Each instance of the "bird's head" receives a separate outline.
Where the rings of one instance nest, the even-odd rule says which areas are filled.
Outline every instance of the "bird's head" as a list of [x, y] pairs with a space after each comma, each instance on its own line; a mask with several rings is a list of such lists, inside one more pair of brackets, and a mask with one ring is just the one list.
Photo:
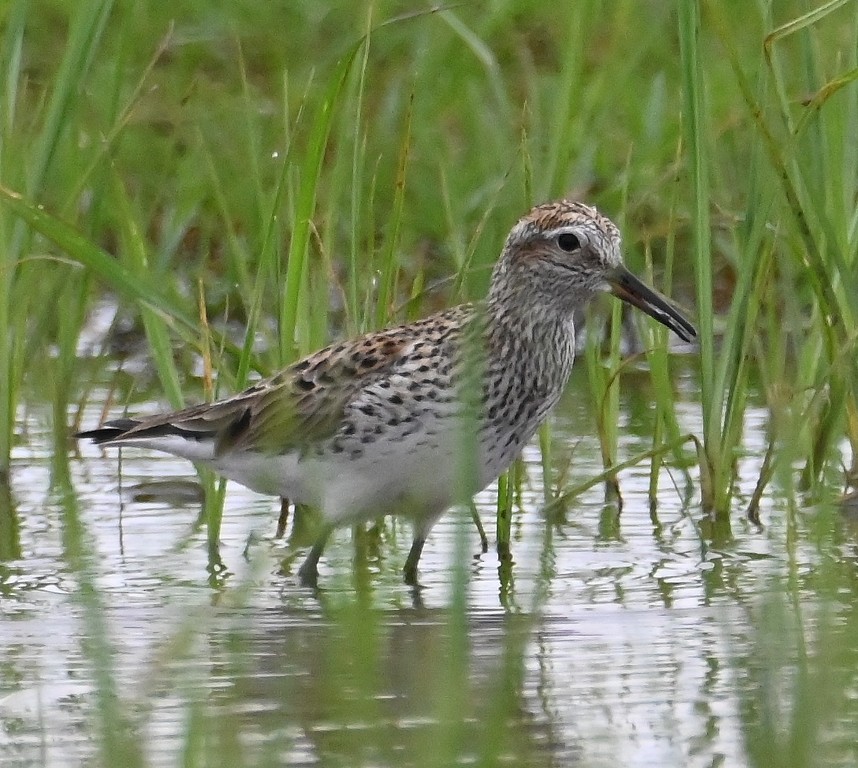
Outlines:
[[535, 312], [545, 311], [568, 315], [581, 308], [598, 293], [607, 291], [645, 312], [672, 330], [684, 341], [691, 341], [696, 335], [695, 329], [669, 300], [643, 283], [623, 266], [621, 255], [621, 237], [616, 224], [593, 208], [578, 202], [560, 200], [535, 207], [512, 228], [493, 274], [490, 302], [505, 295], [505, 302], [516, 301]]

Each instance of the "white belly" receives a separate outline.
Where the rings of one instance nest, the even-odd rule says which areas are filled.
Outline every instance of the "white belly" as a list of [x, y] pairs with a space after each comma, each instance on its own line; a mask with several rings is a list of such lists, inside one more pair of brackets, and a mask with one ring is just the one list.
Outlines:
[[217, 472], [263, 494], [275, 495], [320, 509], [327, 521], [335, 525], [392, 514], [401, 514], [418, 518], [437, 516], [458, 500], [465, 500], [487, 483], [469, 473], [469, 462], [458, 459], [464, 452], [453, 448], [447, 440], [410, 446], [407, 442], [377, 444], [356, 458], [335, 454], [301, 456], [297, 453], [265, 457], [255, 454], [231, 454], [207, 461]]

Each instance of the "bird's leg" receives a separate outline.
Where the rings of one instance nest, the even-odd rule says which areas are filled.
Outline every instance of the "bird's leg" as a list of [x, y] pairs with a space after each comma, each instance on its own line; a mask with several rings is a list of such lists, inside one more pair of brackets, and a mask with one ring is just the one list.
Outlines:
[[422, 531], [417, 531], [414, 536], [411, 548], [407, 557], [405, 565], [403, 570], [405, 583], [412, 586], [417, 585], [417, 567], [426, 539]]
[[283, 537], [288, 523], [289, 507], [290, 503], [288, 498], [282, 497], [281, 502], [280, 514], [279, 514], [275, 536], [278, 539]]
[[488, 540], [474, 501], [472, 499], [469, 505], [471, 518], [478, 532], [480, 538], [481, 550], [484, 555], [488, 550]]
[[300, 568], [298, 573], [302, 585], [312, 587], [316, 586], [318, 575], [318, 563], [327, 541], [333, 530], [333, 526], [325, 526], [322, 530]]
[[414, 517], [414, 531], [412, 545], [406, 560], [403, 570], [405, 583], [411, 586], [419, 586], [417, 580], [417, 567], [427, 538], [431, 530], [441, 513], [435, 509], [430, 512], [422, 512]]

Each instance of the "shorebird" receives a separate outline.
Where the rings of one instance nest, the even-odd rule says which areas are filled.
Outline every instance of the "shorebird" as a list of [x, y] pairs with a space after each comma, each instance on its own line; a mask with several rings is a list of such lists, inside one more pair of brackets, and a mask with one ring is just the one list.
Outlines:
[[513, 226], [494, 268], [485, 301], [457, 306], [412, 323], [393, 327], [328, 346], [228, 399], [140, 419], [122, 418], [76, 435], [104, 445], [131, 446], [159, 450], [205, 465], [255, 491], [315, 507], [321, 511], [324, 527], [298, 572], [303, 584], [315, 584], [324, 545], [334, 528], [391, 513], [412, 517], [415, 536], [404, 567], [405, 581], [416, 584], [418, 562], [429, 530], [447, 508], [483, 489], [510, 465], [562, 394], [575, 356], [573, 313], [605, 290], [645, 312], [689, 342], [697, 335], [695, 329], [669, 300], [644, 284], [623, 266], [619, 228], [595, 209], [579, 202], [560, 200], [535, 207]]

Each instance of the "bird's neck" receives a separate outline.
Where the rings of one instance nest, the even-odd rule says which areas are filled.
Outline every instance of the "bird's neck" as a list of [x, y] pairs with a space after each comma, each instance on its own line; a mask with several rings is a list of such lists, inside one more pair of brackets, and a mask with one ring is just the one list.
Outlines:
[[485, 304], [485, 332], [490, 366], [504, 367], [522, 386], [533, 387], [541, 391], [559, 392], [565, 384], [571, 370], [575, 349], [572, 316], [569, 312], [551, 311], [541, 302], [526, 302], [491, 293]]

